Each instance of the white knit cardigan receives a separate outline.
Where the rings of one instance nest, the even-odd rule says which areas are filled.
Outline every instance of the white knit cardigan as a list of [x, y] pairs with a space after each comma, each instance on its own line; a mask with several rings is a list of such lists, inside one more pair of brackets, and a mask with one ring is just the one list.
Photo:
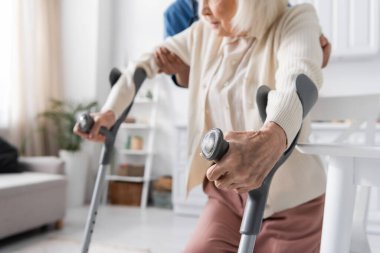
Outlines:
[[[319, 42], [320, 28], [315, 10], [310, 4], [303, 4], [289, 8], [274, 21], [265, 34], [258, 38], [251, 53], [247, 73], [244, 78], [242, 97], [246, 131], [259, 130], [263, 123], [260, 119], [255, 101], [256, 91], [260, 85], [268, 85], [272, 90], [269, 95], [267, 110], [267, 121], [274, 121], [283, 128], [287, 136], [287, 142], [291, 143], [295, 137], [302, 123], [302, 106], [296, 94], [294, 83], [296, 76], [302, 73], [310, 77], [319, 89], [322, 84], [322, 52]], [[188, 141], [188, 150], [189, 162], [187, 186], [188, 190], [201, 183], [210, 164], [199, 156], [200, 151], [199, 146], [202, 136], [209, 129], [205, 129], [205, 108], [207, 92], [210, 84], [207, 82], [210, 71], [217, 62], [223, 39], [215, 34], [205, 22], [201, 20], [183, 32], [164, 41], [162, 45], [178, 55], [184, 62], [190, 65], [189, 88]], [[289, 159], [277, 172], [273, 178], [264, 215], [267, 217], [276, 212], [293, 207], [306, 202], [324, 193], [325, 187], [325, 175], [321, 162], [317, 157], [304, 155], [295, 150]], [[113, 110], [118, 117], [134, 95], [134, 85], [132, 79], [132, 74], [136, 66], [144, 68], [149, 78], [153, 77], [158, 74], [158, 68], [154, 60], [153, 52], [149, 52], [128, 66], [123, 75], [112, 90], [102, 110]], [[304, 122], [299, 142], [303, 142], [307, 140], [309, 124], [307, 118]]]

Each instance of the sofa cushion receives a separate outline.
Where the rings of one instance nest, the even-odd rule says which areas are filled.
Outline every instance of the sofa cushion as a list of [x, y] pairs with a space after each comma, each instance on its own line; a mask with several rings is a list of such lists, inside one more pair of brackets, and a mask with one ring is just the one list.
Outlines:
[[18, 165], [18, 152], [16, 148], [11, 145], [6, 141], [4, 139], [0, 138], [0, 173], [14, 173], [21, 172]]
[[19, 160], [19, 166], [22, 167], [22, 171], [29, 171], [45, 173], [52, 174], [62, 174], [62, 176], [65, 172], [65, 162], [61, 159], [55, 156], [28, 156], [30, 157], [20, 156], [18, 162]]
[[64, 175], [58, 175], [35, 172], [24, 172], [16, 174], [2, 174], [0, 177], [0, 201], [1, 205], [0, 212], [0, 239], [47, 224], [55, 222], [63, 218], [65, 213], [67, 182]]
[[50, 189], [58, 184], [62, 184], [62, 180], [66, 184], [65, 176], [61, 175], [33, 172], [23, 172], [18, 174], [5, 174], [0, 177], [0, 199], [15, 196], [13, 195], [25, 194], [36, 189], [39, 190]]

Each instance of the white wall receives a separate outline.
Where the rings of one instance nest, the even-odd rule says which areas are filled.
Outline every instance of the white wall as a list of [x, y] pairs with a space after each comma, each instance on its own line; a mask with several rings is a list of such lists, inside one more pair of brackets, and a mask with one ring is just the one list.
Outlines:
[[[112, 12], [113, 1], [85, 0], [78, 1], [74, 0], [61, 1], [61, 19], [64, 89], [64, 98], [69, 101], [86, 103], [95, 100], [101, 103], [103, 102], [109, 89], [108, 78], [108, 74], [112, 64], [112, 45], [113, 37]], [[87, 152], [90, 160], [90, 169], [88, 175], [88, 190], [87, 199], [89, 199], [90, 194], [97, 170], [100, 150], [100, 145], [84, 141], [83, 150]]]
[[99, 6], [98, 1], [86, 0], [81, 1], [71, 0], [61, 1], [61, 8], [62, 22], [61, 26], [62, 32], [62, 45], [63, 55], [64, 93], [66, 99], [78, 101], [89, 100], [94, 99], [96, 95], [96, 90], [94, 85], [96, 82], [96, 70], [97, 62], [96, 55], [97, 57], [98, 10]]
[[[172, 0], [155, 1], [147, 0], [132, 1], [116, 0], [115, 3], [115, 42], [114, 59], [116, 65], [126, 65], [129, 60], [133, 60], [137, 58], [143, 53], [150, 50], [163, 40], [164, 29], [163, 28], [163, 13]], [[157, 111], [157, 130], [155, 142], [155, 156], [153, 164], [152, 173], [153, 178], [165, 174], [172, 174], [174, 156], [176, 153], [175, 147], [176, 139], [175, 125], [179, 122], [184, 122], [187, 109], [187, 90], [175, 87], [169, 78], [165, 76], [160, 76], [154, 80], [160, 86], [159, 93], [159, 101]]]
[[133, 1], [115, 0], [115, 26], [117, 30], [116, 35], [117, 46], [116, 44], [117, 55], [115, 58], [121, 63], [125, 64], [128, 59], [136, 59], [142, 53], [153, 48], [158, 43], [163, 40], [163, 13], [166, 8], [173, 0], [162, 0], [158, 1], [144, 0]]

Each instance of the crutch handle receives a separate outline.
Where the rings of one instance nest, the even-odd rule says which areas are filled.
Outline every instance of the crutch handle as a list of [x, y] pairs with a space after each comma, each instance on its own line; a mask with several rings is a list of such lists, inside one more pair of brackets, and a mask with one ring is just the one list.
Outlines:
[[218, 128], [214, 128], [210, 130], [204, 135], [204, 136], [201, 142], [201, 153], [204, 158], [211, 161], [217, 161], [221, 159], [227, 152], [229, 148], [229, 144], [228, 142], [224, 140], [223, 132]]
[[[88, 112], [81, 114], [78, 120], [78, 125], [80, 130], [85, 133], [89, 133], [91, 130], [95, 122], [91, 115]], [[112, 69], [109, 75], [109, 80], [112, 88], [114, 86], [119, 79], [122, 74], [122, 72], [117, 68], [112, 68]], [[100, 132], [99, 130], [100, 134], [107, 136], [108, 131], [105, 127], [101, 127]]]
[[[84, 113], [79, 117], [78, 121], [78, 125], [80, 130], [85, 133], [89, 133], [91, 130], [95, 122], [92, 116], [88, 113]], [[107, 128], [103, 127], [101, 127], [99, 131], [100, 133], [101, 134], [106, 136], [108, 132]]]
[[[106, 138], [105, 145], [109, 148], [113, 147], [118, 130], [120, 126], [124, 121], [128, 114], [131, 109], [134, 100], [134, 96], [132, 101], [117, 120], [110, 130], [104, 127], [100, 127], [99, 133], [107, 137]], [[79, 129], [85, 133], [89, 133], [91, 130], [95, 122], [91, 115], [88, 112], [81, 114], [78, 120]], [[146, 77], [146, 73], [144, 69], [140, 68], [136, 68], [133, 78], [135, 85], [135, 93], [137, 93]], [[109, 80], [112, 88], [116, 84], [120, 77], [121, 77], [122, 73], [118, 68], [112, 68], [109, 76]], [[109, 161], [107, 158], [107, 162]]]

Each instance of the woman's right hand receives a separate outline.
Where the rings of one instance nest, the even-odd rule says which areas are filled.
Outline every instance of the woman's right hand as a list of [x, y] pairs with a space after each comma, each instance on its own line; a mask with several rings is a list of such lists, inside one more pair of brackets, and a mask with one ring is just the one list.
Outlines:
[[233, 190], [238, 193], [244, 193], [260, 187], [265, 179], [287, 148], [287, 139], [286, 134], [282, 127], [274, 122], [266, 122], [259, 131], [234, 131], [228, 132], [225, 136], [225, 140], [229, 142], [229, 148], [226, 154], [218, 161], [207, 169], [206, 175], [209, 181], [213, 181], [216, 187], [220, 189]]
[[77, 122], [74, 127], [73, 132], [79, 136], [85, 139], [98, 142], [104, 142], [105, 140], [105, 136], [100, 134], [99, 132], [101, 127], [105, 127], [105, 128], [109, 129], [115, 124], [116, 120], [116, 118], [114, 112], [110, 111], [105, 111], [107, 112], [93, 113], [91, 115], [94, 120], [94, 124], [90, 132], [86, 133], [82, 132], [79, 128], [79, 124]]

